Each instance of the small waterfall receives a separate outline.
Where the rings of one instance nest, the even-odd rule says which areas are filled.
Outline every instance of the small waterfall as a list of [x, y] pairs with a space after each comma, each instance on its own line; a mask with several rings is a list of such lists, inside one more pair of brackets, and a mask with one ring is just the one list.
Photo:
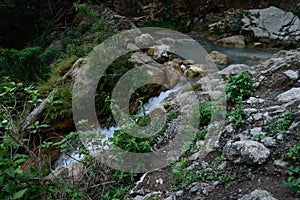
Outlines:
[[[173, 89], [167, 90], [163, 92], [160, 93], [157, 97], [153, 97], [149, 99], [147, 103], [143, 106], [143, 109], [139, 107], [137, 114], [144, 117], [144, 113], [148, 114], [151, 109], [156, 106], [159, 105], [165, 101], [172, 94], [177, 93], [182, 88], [178, 86]], [[78, 149], [69, 154], [63, 153], [57, 160], [53, 167], [55, 171], [56, 170], [63, 168], [64, 168], [70, 165], [81, 161], [85, 158], [82, 158], [84, 157], [79, 155], [79, 151]], [[108, 128], [104, 128], [100, 130], [95, 130], [95, 132], [104, 133], [107, 137], [102, 140], [106, 140], [107, 142], [108, 138], [112, 137], [115, 131], [120, 129], [121, 128], [117, 126], [113, 126]], [[102, 148], [98, 145], [92, 144], [90, 149], [88, 146], [87, 149], [91, 154], [96, 153], [97, 153], [97, 148]], [[93, 143], [93, 141], [89, 142]]]

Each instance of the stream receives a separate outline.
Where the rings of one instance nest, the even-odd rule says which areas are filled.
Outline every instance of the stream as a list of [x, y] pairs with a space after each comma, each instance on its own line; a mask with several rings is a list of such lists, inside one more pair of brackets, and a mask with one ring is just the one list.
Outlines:
[[[199, 38], [195, 38], [207, 52], [213, 51], [218, 51], [228, 56], [230, 64], [238, 64], [255, 65], [260, 61], [256, 61], [250, 58], [255, 56], [258, 60], [262, 60], [272, 56], [278, 49], [251, 48], [235, 48], [224, 46], [221, 44], [215, 44], [207, 40]], [[150, 110], [154, 107], [163, 103], [169, 98], [173, 95], [174, 96], [180, 92], [180, 88], [179, 87], [162, 92], [156, 97], [150, 98], [146, 104], [144, 105], [144, 109], [139, 109], [137, 113], [138, 115], [143, 116], [144, 114], [148, 114]], [[66, 167], [74, 163], [82, 161], [84, 157], [79, 155], [78, 150], [74, 150], [71, 154], [68, 155], [64, 153], [61, 154], [55, 163], [52, 168], [56, 170]], [[107, 128], [104, 128], [100, 131], [108, 137], [112, 137], [115, 131], [120, 129], [120, 127], [111, 127]]]

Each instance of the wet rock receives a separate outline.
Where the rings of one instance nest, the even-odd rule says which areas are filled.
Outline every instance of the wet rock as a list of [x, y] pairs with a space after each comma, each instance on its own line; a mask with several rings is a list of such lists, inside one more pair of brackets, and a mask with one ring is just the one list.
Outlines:
[[294, 100], [300, 100], [300, 88], [293, 88], [277, 96], [278, 101], [285, 103], [290, 102]]
[[238, 35], [234, 36], [223, 38], [217, 41], [217, 43], [221, 43], [225, 44], [234, 45], [236, 47], [244, 48], [246, 47], [245, 43], [244, 39], [245, 41], [245, 37], [241, 35]]
[[252, 45], [255, 47], [263, 47], [263, 44], [260, 42], [256, 42]]
[[206, 59], [206, 61], [222, 65], [228, 65], [229, 61], [227, 55], [221, 53], [217, 51], [212, 51], [211, 53], [207, 55], [205, 59]]
[[278, 200], [272, 196], [271, 195], [268, 191], [264, 190], [257, 190], [259, 189], [255, 190], [249, 194], [245, 195], [241, 198], [237, 199], [240, 200]]
[[164, 45], [160, 45], [158, 46], [154, 46], [149, 48], [148, 53], [148, 55], [152, 56], [154, 60], [158, 61], [159, 63], [163, 63], [167, 61], [168, 59], [168, 53], [170, 50], [170, 46]]
[[259, 9], [247, 10], [242, 21], [244, 24], [241, 29], [247, 31], [252, 31], [255, 37], [260, 38], [266, 38], [276, 40], [276, 39], [284, 41], [300, 41], [300, 22], [299, 17], [295, 16], [292, 12], [287, 12], [278, 8], [273, 6], [263, 9]]
[[177, 65], [179, 64], [174, 62], [174, 61], [169, 61], [163, 64], [166, 65], [164, 66], [170, 67], [170, 68], [175, 70], [179, 72], [180, 73], [184, 72], [183, 71], [180, 66], [181, 65]]
[[193, 60], [189, 59], [187, 60], [183, 60], [183, 64], [186, 65], [193, 65], [197, 63]]
[[194, 64], [196, 65], [191, 65], [188, 67], [189, 68], [185, 70], [184, 75], [187, 77], [195, 77], [195, 76], [203, 74], [208, 72], [210, 68], [209, 66], [202, 64]]
[[158, 44], [170, 46], [175, 46], [176, 45], [176, 41], [174, 39], [170, 38], [163, 38], [161, 39], [156, 41], [157, 45]]
[[266, 161], [270, 154], [270, 153], [269, 149], [264, 146], [264, 145], [255, 141], [249, 140], [245, 140], [243, 141], [238, 141], [236, 142], [230, 141], [225, 145], [223, 149], [223, 153], [227, 158], [235, 163], [258, 164], [262, 164]]

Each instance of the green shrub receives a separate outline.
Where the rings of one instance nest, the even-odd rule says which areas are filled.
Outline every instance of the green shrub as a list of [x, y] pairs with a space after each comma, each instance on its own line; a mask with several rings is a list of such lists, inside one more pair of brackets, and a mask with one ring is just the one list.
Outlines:
[[199, 115], [200, 119], [199, 120], [199, 125], [202, 126], [206, 126], [211, 122], [212, 108], [212, 103], [208, 101], [204, 101], [199, 107]]
[[[115, 131], [113, 137], [109, 139], [117, 146], [127, 151], [139, 153], [151, 152], [153, 146], [164, 133], [169, 125], [172, 121], [174, 119], [178, 116], [178, 112], [177, 112], [173, 110], [168, 113], [167, 116], [166, 122], [164, 126], [157, 134], [151, 137], [142, 138], [138, 137], [131, 136], [131, 135], [125, 132], [122, 129]], [[143, 132], [139, 133], [147, 137], [147, 133], [141, 133]]]
[[288, 174], [289, 176], [287, 180], [283, 182], [283, 185], [287, 187], [287, 186], [291, 188], [294, 191], [298, 193], [300, 193], [300, 141], [299, 141], [294, 148], [291, 149], [288, 155], [289, 158], [292, 159], [293, 163], [288, 169]]
[[275, 122], [269, 125], [269, 131], [274, 135], [284, 131], [288, 130], [288, 129], [291, 125], [293, 122], [295, 118], [294, 114], [290, 111], [288, 111], [285, 115], [276, 119]]
[[44, 62], [44, 58], [42, 55], [42, 51], [40, 47], [29, 47], [22, 50], [9, 49], [5, 49], [1, 48], [0, 51], [0, 76], [9, 76], [15, 80], [19, 80], [25, 82], [33, 82], [39, 80], [37, 79], [45, 78], [49, 70], [47, 66]]
[[249, 97], [250, 97], [251, 93], [255, 91], [254, 82], [252, 79], [252, 74], [248, 71], [241, 71], [237, 75], [227, 78], [228, 82], [226, 85], [226, 93], [227, 95], [233, 103], [237, 103], [242, 101]]
[[70, 118], [72, 113], [72, 95], [71, 90], [69, 86], [63, 85], [57, 86], [57, 90], [55, 94], [49, 99], [49, 103], [47, 104], [46, 109], [44, 115], [45, 118], [47, 123], [51, 123]]
[[231, 122], [233, 123], [233, 127], [236, 129], [238, 129], [244, 125], [245, 124], [245, 120], [244, 122], [243, 117], [245, 114], [243, 106], [240, 104], [238, 104], [235, 109], [231, 114]]
[[240, 31], [243, 25], [242, 19], [243, 19], [245, 13], [243, 12], [239, 12], [236, 17], [236, 19], [235, 23], [233, 27], [233, 31], [237, 32]]
[[[187, 169], [187, 160], [186, 158], [182, 158], [180, 163], [176, 165], [172, 166], [171, 171], [171, 176], [174, 182], [174, 187], [178, 186], [181, 188], [186, 189], [191, 183], [195, 182], [198, 178], [197, 174], [191, 170]], [[175, 188], [173, 189], [177, 189], [179, 188]]]

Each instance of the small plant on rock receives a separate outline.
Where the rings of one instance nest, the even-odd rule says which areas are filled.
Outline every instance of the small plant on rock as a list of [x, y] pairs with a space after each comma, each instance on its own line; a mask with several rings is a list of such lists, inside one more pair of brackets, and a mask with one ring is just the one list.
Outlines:
[[272, 123], [269, 127], [269, 131], [274, 135], [284, 131], [288, 130], [288, 129], [291, 125], [293, 122], [295, 118], [294, 114], [290, 111], [289, 111], [282, 117], [280, 117], [276, 119], [274, 123]]
[[283, 182], [283, 185], [286, 186], [290, 187], [292, 190], [298, 193], [300, 193], [300, 141], [299, 141], [294, 148], [291, 149], [288, 155], [288, 157], [292, 159], [293, 161], [293, 165], [291, 165], [288, 169], [288, 174], [289, 176], [287, 180]]
[[245, 112], [242, 105], [238, 104], [236, 107], [236, 108], [231, 114], [231, 122], [233, 123], [233, 127], [236, 129], [240, 128], [241, 127], [245, 124], [245, 122], [243, 118], [243, 117], [245, 114]]
[[252, 74], [248, 71], [241, 71], [241, 72], [234, 76], [227, 78], [228, 82], [225, 89], [226, 89], [226, 91], [227, 95], [232, 102], [235, 103], [242, 102], [240, 101], [244, 100], [250, 96], [252, 92], [253, 92], [256, 90], [254, 86], [254, 82], [252, 79]]

